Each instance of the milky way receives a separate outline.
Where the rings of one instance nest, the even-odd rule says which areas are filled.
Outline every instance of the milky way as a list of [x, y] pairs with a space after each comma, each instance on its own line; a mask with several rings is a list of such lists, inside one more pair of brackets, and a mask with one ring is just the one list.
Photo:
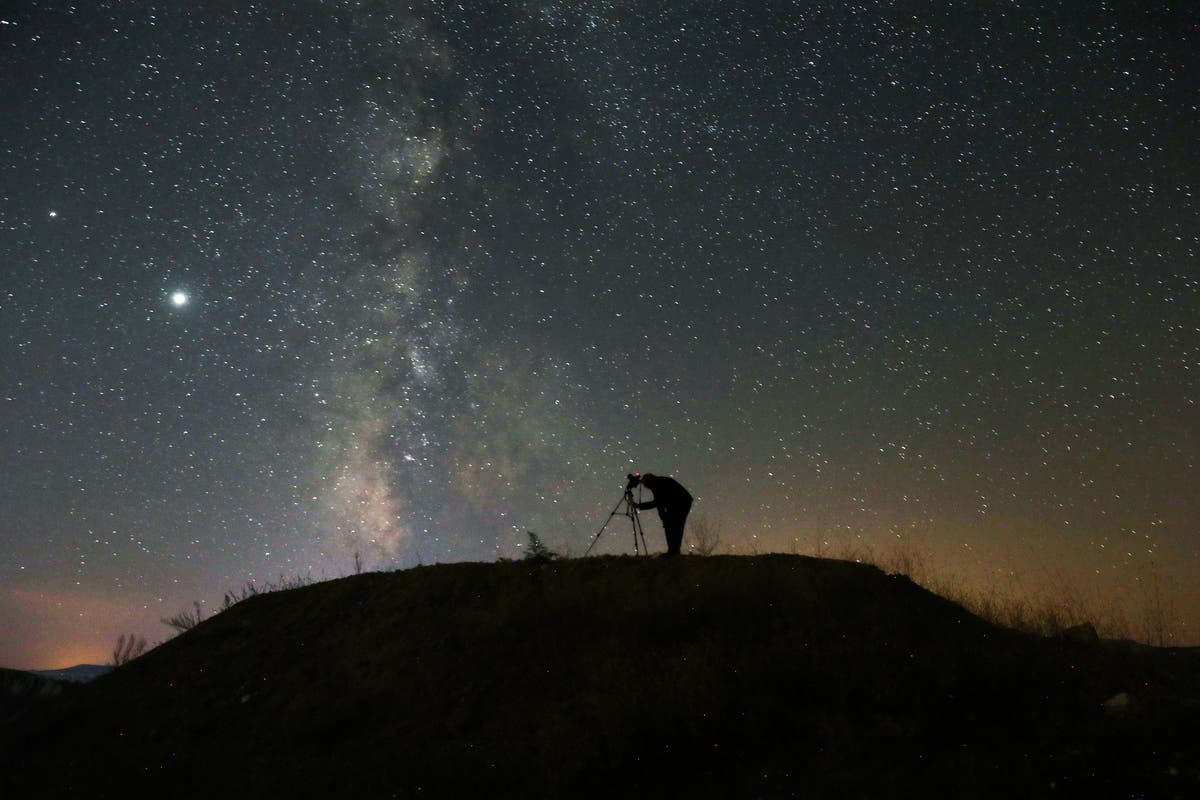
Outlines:
[[[0, 624], [0, 665], [49, 667], [102, 658], [120, 630], [165, 637], [157, 619], [253, 580], [346, 575], [357, 553], [370, 570], [519, 555], [529, 529], [559, 551], [582, 553], [635, 468], [677, 476], [727, 552], [858, 552], [906, 543], [973, 586], [1073, 582], [1135, 609], [1151, 580], [1168, 591], [1180, 640], [1197, 639], [1197, 372], [1199, 368], [1197, 17], [1142, 4], [1014, 3], [965, 11], [953, 4], [321, 2], [278, 4], [26, 3], [1, 13], [0, 340], [0, 445], [7, 467], [0, 491]], [[628, 552], [626, 536], [613, 534], [598, 551]]]

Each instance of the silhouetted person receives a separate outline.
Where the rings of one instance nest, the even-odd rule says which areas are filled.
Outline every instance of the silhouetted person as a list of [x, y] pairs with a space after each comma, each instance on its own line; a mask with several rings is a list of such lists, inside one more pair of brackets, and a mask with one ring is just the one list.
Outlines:
[[663, 524], [667, 545], [667, 556], [679, 555], [686, 521], [693, 501], [691, 494], [679, 483], [672, 478], [646, 473], [641, 476], [640, 482], [653, 493], [653, 500], [637, 504], [640, 510], [656, 508]]

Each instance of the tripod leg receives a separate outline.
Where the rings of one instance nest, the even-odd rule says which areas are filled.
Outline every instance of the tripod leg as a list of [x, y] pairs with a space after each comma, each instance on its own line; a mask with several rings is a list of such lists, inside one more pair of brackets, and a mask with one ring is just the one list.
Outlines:
[[637, 537], [641, 538], [642, 551], [647, 555], [649, 555], [648, 547], [647, 547], [644, 536], [644, 528], [640, 521], [640, 517], [635, 517], [634, 523], [635, 531], [635, 546]]
[[617, 515], [618, 510], [623, 502], [625, 502], [626, 498], [622, 497], [610, 513], [605, 522], [594, 536], [589, 546], [585, 552], [583, 557], [587, 556], [613, 517]]
[[640, 520], [639, 509], [641, 499], [642, 485], [638, 486], [638, 502], [634, 502], [631, 495], [627, 499], [630, 506], [630, 514], [632, 518], [634, 532], [635, 552], [637, 552], [637, 547], [638, 539], [641, 538], [641, 552], [649, 557], [649, 551], [645, 541], [644, 532], [644, 528]]

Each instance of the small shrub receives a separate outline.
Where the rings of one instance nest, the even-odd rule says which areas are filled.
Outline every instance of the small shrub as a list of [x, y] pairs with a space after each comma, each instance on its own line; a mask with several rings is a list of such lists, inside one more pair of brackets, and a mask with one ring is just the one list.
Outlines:
[[172, 617], [166, 618], [161, 618], [161, 622], [166, 625], [175, 629], [177, 632], [182, 633], [192, 629], [202, 621], [203, 617], [203, 613], [201, 605], [199, 601], [193, 601], [194, 611], [184, 611]]
[[253, 582], [248, 582], [241, 591], [233, 590], [229, 590], [225, 592], [219, 612], [227, 610], [237, 603], [246, 599], [259, 593], [259, 591]]
[[685, 531], [689, 541], [689, 552], [702, 556], [708, 556], [718, 551], [721, 544], [721, 537], [720, 530], [705, 516], [698, 516], [690, 520]]
[[1138, 578], [1142, 596], [1141, 638], [1151, 645], [1163, 647], [1174, 643], [1179, 633], [1177, 620], [1178, 614], [1174, 598], [1175, 594], [1170, 587], [1165, 585], [1165, 580], [1157, 564], [1152, 563], [1147, 574]]
[[523, 555], [523, 559], [528, 561], [543, 562], [549, 562], [560, 558], [559, 554], [551, 550], [543, 543], [538, 535], [532, 531], [526, 531], [530, 541], [529, 548]]
[[110, 666], [118, 667], [130, 662], [144, 653], [146, 649], [146, 640], [133, 634], [127, 636], [121, 633], [112, 654]]

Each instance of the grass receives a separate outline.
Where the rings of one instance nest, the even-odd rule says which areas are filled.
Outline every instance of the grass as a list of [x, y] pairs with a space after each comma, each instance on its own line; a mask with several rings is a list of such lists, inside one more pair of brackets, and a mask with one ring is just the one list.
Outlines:
[[875, 565], [887, 573], [904, 575], [925, 588], [957, 603], [991, 623], [1022, 632], [1045, 636], [1056, 636], [1074, 627], [1089, 624], [1102, 638], [1130, 640], [1157, 646], [1179, 645], [1184, 636], [1171, 591], [1160, 570], [1154, 566], [1138, 577], [1136, 583], [1139, 594], [1131, 610], [1121, 600], [1086, 589], [1062, 570], [1048, 568], [1041, 583], [1053, 590], [1032, 590], [1012, 572], [1003, 581], [980, 587], [936, 566], [932, 550], [910, 539], [899, 539], [882, 548], [866, 543], [848, 543], [820, 551], [823, 557]]
[[[240, 590], [228, 590], [224, 593], [222, 601], [213, 614], [219, 614], [256, 595], [299, 588], [310, 585], [314, 582], [311, 575], [296, 575], [289, 577], [281, 574], [277, 581], [268, 581], [261, 587], [253, 581], [246, 582]], [[205, 619], [203, 604], [199, 601], [193, 601], [193, 611], [185, 610], [171, 617], [166, 617], [159, 619], [163, 624], [174, 629], [178, 633], [183, 633], [194, 628]], [[359, 553], [355, 552], [355, 574], [362, 574], [362, 564]]]

